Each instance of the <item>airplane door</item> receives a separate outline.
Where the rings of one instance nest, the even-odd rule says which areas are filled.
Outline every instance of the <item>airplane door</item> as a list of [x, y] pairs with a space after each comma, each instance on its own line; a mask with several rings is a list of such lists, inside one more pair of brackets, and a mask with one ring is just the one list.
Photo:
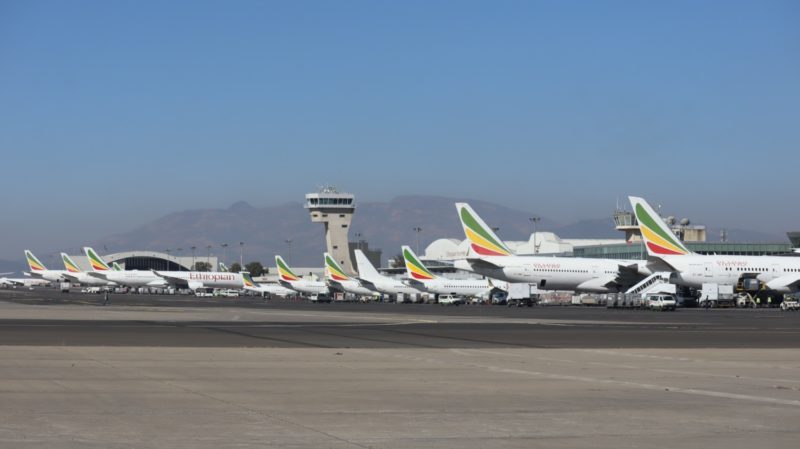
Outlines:
[[770, 275], [772, 279], [775, 279], [781, 276], [781, 269], [779, 264], [772, 264], [772, 269]]
[[704, 265], [704, 276], [708, 278], [713, 277], [714, 269], [713, 264], [710, 262], [705, 262]]

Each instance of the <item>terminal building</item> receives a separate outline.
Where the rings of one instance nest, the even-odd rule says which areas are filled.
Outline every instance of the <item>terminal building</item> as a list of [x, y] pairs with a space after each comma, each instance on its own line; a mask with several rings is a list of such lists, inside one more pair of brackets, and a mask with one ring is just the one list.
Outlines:
[[[170, 271], [187, 271], [191, 270], [194, 264], [198, 262], [209, 263], [213, 270], [216, 270], [218, 266], [218, 258], [215, 256], [175, 256], [161, 252], [151, 251], [128, 251], [104, 255], [101, 255], [104, 261], [109, 265], [116, 261], [124, 270], [147, 270]], [[82, 270], [91, 271], [91, 267], [86, 256], [82, 254], [70, 256], [79, 266]]]

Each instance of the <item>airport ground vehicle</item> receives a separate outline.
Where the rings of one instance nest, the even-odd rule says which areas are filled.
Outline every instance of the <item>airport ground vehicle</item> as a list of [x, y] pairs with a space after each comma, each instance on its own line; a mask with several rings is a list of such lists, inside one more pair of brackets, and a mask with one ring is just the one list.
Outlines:
[[329, 303], [333, 302], [333, 299], [331, 295], [327, 294], [313, 294], [309, 296], [309, 302], [324, 303]]
[[674, 311], [676, 308], [676, 304], [677, 302], [675, 296], [666, 294], [655, 294], [649, 295], [645, 298], [645, 305], [648, 309], [652, 310], [665, 311], [670, 310]]
[[438, 296], [438, 303], [441, 305], [455, 305], [457, 306], [462, 304], [465, 302], [461, 296], [449, 294], [443, 294]]
[[795, 297], [786, 297], [780, 306], [782, 310], [787, 311], [800, 311], [800, 300]]

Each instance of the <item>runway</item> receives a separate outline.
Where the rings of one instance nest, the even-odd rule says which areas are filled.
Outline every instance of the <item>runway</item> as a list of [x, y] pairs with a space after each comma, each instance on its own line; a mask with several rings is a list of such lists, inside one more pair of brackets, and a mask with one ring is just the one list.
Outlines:
[[36, 304], [26, 315], [14, 315], [12, 305], [0, 309], [0, 342], [16, 345], [216, 347], [397, 348], [698, 348], [797, 348], [800, 344], [800, 314], [783, 312], [778, 309], [748, 310], [709, 310], [687, 309], [663, 313], [640, 310], [608, 310], [603, 308], [555, 307], [511, 308], [496, 306], [445, 307], [427, 304], [360, 304], [356, 303], [322, 304], [253, 298], [230, 299], [135, 296], [114, 295], [108, 306], [102, 306], [103, 297], [99, 295], [62, 295], [48, 291], [44, 294], [16, 297], [1, 294], [18, 306]]
[[243, 298], [232, 300], [140, 296], [112, 297], [110, 305], [102, 306], [102, 296], [2, 291], [0, 299], [0, 447], [31, 448], [318, 448], [575, 448], [794, 448], [800, 435], [796, 425], [800, 414], [800, 314], [769, 310], [679, 310], [675, 313], [564, 307], [511, 308], [487, 306], [450, 307], [396, 304], [316, 304]]

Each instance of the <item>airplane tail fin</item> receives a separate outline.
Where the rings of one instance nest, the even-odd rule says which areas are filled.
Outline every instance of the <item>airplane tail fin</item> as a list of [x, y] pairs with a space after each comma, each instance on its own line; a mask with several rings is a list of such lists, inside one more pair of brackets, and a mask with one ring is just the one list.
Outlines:
[[375, 268], [366, 256], [360, 249], [355, 249], [356, 264], [359, 278], [367, 280], [372, 280], [380, 278], [380, 274]]
[[70, 256], [62, 252], [61, 255], [66, 271], [73, 273], [78, 273], [82, 271], [78, 265], [70, 258]]
[[469, 240], [471, 249], [481, 256], [509, 256], [514, 254], [494, 232], [467, 203], [456, 203], [456, 206], [465, 236]]
[[112, 267], [114, 271], [124, 271], [120, 265], [115, 261], [112, 263]]
[[428, 270], [428, 268], [418, 259], [416, 255], [409, 246], [402, 246], [402, 251], [407, 271], [408, 277], [415, 280], [422, 281], [429, 281], [437, 278], [437, 276]]
[[629, 198], [637, 220], [648, 254], [653, 257], [681, 255], [691, 254], [691, 252], [677, 237], [669, 227], [644, 199], [631, 196]]
[[84, 247], [84, 251], [89, 261], [91, 267], [93, 271], [101, 272], [110, 270], [110, 268], [106, 262], [90, 247]]
[[252, 278], [249, 272], [244, 271], [240, 272], [240, 273], [242, 277], [244, 286], [246, 288], [253, 288], [257, 287], [255, 282]]
[[333, 259], [329, 253], [325, 252], [324, 254], [325, 264], [325, 274], [327, 279], [338, 282], [345, 281], [349, 280], [350, 278], [342, 269], [340, 265]]
[[219, 262], [219, 268], [220, 272], [229, 272], [229, 269], [223, 262]]
[[42, 271], [46, 271], [47, 269], [31, 251], [26, 249], [25, 252], [27, 262], [31, 271], [33, 272]]
[[296, 281], [300, 279], [291, 269], [286, 263], [280, 255], [275, 255], [276, 264], [279, 274], [279, 278], [284, 281], [291, 282]]

